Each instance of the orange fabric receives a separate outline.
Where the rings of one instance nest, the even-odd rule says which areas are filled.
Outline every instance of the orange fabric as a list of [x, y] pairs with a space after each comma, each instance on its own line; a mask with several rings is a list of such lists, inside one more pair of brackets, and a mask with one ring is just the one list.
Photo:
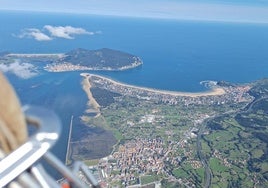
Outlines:
[[69, 184], [68, 183], [64, 183], [60, 186], [63, 188], [71, 188]]

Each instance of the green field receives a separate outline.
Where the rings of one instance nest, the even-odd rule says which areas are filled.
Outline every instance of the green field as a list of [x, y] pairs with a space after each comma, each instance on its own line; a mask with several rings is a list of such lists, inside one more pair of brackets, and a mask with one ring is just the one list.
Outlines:
[[[204, 129], [204, 133], [201, 138], [201, 153], [205, 158], [212, 175], [211, 183], [211, 187], [268, 187], [268, 149], [267, 145], [268, 141], [268, 118], [267, 114], [268, 110], [268, 91], [263, 88], [268, 88], [268, 80], [267, 84], [260, 87], [256, 85], [249, 92], [252, 96], [256, 96], [255, 100], [250, 104], [244, 102], [232, 104], [209, 105], [205, 103], [197, 105], [191, 105], [187, 106], [179, 103], [176, 105], [171, 105], [152, 100], [142, 100], [132, 96], [120, 96], [112, 103], [101, 109], [102, 116], [89, 120], [90, 124], [98, 126], [100, 125], [106, 129], [112, 131], [118, 142], [115, 150], [129, 141], [140, 139], [146, 139], [159, 138], [163, 139], [163, 150], [170, 150], [168, 156], [170, 160], [164, 162], [165, 173], [159, 174], [157, 179], [154, 175], [148, 173], [143, 173], [140, 179], [142, 185], [151, 183], [159, 179], [166, 187], [178, 187], [178, 182], [168, 179], [172, 176], [173, 178], [180, 179], [180, 185], [191, 183], [197, 187], [202, 187], [205, 181], [206, 173], [204, 166], [198, 167], [193, 167], [191, 162], [200, 160], [197, 154], [197, 139], [198, 131], [201, 126], [200, 121]], [[203, 122], [199, 120], [205, 117], [212, 117]], [[113, 174], [119, 174], [116, 170]]]

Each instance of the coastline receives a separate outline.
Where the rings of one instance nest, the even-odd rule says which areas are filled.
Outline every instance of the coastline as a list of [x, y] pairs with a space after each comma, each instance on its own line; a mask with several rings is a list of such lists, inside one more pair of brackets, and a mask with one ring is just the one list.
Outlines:
[[77, 71], [84, 71], [88, 70], [99, 71], [122, 71], [135, 68], [142, 65], [142, 62], [136, 62], [135, 60], [135, 62], [127, 66], [125, 66], [115, 69], [111, 67], [93, 67], [87, 66], [75, 65], [69, 62], [49, 64], [47, 65], [46, 66], [44, 69], [49, 72], [60, 72]]
[[125, 87], [142, 90], [152, 92], [159, 94], [161, 94], [170, 95], [175, 97], [179, 96], [190, 97], [200, 97], [213, 96], [224, 95], [226, 92], [223, 88], [219, 87], [213, 87], [211, 90], [202, 92], [184, 92], [174, 91], [162, 90], [150, 88], [138, 86], [128, 84], [116, 81], [106, 77], [94, 74], [84, 73], [81, 73], [81, 75], [83, 74], [83, 76], [88, 77], [88, 79], [93, 76], [106, 80], [116, 85], [119, 85]]
[[82, 83], [83, 90], [85, 91], [87, 95], [89, 100], [88, 104], [92, 106], [94, 109], [95, 110], [90, 109], [90, 108], [85, 111], [88, 113], [93, 112], [97, 113], [95, 117], [98, 117], [100, 114], [100, 106], [93, 96], [90, 90], [91, 86], [91, 84], [89, 80], [89, 76], [87, 74], [83, 73], [79, 74], [83, 77], [84, 77], [84, 79]]

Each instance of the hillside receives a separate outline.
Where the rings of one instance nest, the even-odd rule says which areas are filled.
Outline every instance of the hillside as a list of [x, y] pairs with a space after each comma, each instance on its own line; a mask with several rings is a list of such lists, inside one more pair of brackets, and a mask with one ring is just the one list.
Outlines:
[[73, 65], [77, 65], [95, 69], [108, 70], [122, 70], [135, 67], [141, 65], [142, 63], [141, 59], [138, 57], [128, 53], [110, 49], [106, 48], [101, 49], [97, 50], [88, 50], [79, 48], [66, 53], [64, 57], [57, 60], [56, 63], [69, 63]]
[[256, 185], [255, 187], [268, 187], [268, 129], [267, 123], [268, 121], [268, 78], [252, 83], [252, 87], [248, 93], [256, 98], [244, 108], [234, 113], [226, 114], [221, 115], [207, 122], [207, 127], [209, 127], [209, 134], [203, 136], [203, 140], [202, 145], [204, 154], [208, 159], [210, 168], [213, 174], [212, 186], [217, 186], [222, 187], [224, 184], [230, 187], [253, 187]]

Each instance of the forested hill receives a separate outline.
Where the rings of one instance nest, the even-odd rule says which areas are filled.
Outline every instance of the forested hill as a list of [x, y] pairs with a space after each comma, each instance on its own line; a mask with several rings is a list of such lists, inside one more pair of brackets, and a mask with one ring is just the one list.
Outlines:
[[88, 50], [79, 48], [66, 53], [64, 57], [58, 60], [58, 63], [63, 63], [67, 62], [76, 65], [91, 67], [98, 68], [122, 69], [126, 68], [135, 67], [141, 64], [142, 64], [142, 62], [140, 58], [131, 54], [124, 52], [119, 51], [106, 48], [95, 50]]

